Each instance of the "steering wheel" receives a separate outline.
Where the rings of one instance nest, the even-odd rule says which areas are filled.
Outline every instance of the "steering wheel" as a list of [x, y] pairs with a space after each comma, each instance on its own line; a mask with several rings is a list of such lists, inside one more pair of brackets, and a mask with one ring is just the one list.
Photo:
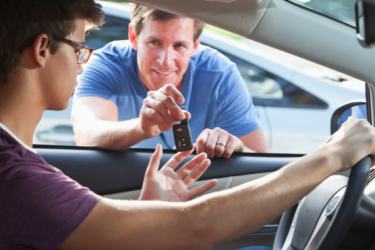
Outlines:
[[298, 204], [294, 206], [285, 212], [280, 221], [273, 248], [275, 250], [301, 250], [305, 249], [312, 250], [319, 250], [334, 249], [338, 248], [349, 229], [355, 216], [362, 199], [364, 188], [366, 187], [369, 170], [371, 166], [371, 158], [367, 156], [353, 166], [349, 178], [342, 176], [332, 176], [326, 179]]

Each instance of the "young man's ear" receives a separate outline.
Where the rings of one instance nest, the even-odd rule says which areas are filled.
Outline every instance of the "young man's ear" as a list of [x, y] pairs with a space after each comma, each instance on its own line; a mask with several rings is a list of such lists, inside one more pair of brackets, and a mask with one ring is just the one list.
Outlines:
[[48, 43], [49, 39], [47, 35], [45, 34], [41, 34], [37, 36], [31, 48], [32, 50], [32, 57], [34, 60], [34, 61], [39, 67], [44, 68], [46, 64], [47, 59], [50, 55], [50, 51], [48, 47]]
[[137, 35], [134, 29], [133, 28], [132, 24], [130, 22], [129, 27], [129, 39], [132, 45], [133, 49], [137, 50], [138, 49], [137, 44]]

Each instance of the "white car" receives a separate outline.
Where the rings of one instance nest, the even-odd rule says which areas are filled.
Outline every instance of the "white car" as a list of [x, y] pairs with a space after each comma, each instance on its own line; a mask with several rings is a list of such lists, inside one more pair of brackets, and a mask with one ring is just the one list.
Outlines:
[[[365, 99], [365, 83], [356, 84], [356, 88], [349, 88], [345, 84], [318, 77], [313, 77], [296, 68], [259, 53], [239, 42], [209, 30], [205, 29], [201, 37], [201, 43], [216, 49], [224, 54], [236, 64], [252, 97], [265, 135], [272, 152], [277, 153], [307, 153], [319, 147], [330, 135], [330, 126], [328, 122], [336, 108], [344, 103], [356, 99]], [[110, 2], [100, 2], [106, 15], [107, 23], [99, 30], [90, 32], [86, 40], [87, 44], [97, 49], [114, 40], [127, 40], [130, 15], [128, 5]], [[70, 115], [72, 102], [68, 108], [63, 112], [46, 111], [34, 135], [34, 144], [75, 145]]]

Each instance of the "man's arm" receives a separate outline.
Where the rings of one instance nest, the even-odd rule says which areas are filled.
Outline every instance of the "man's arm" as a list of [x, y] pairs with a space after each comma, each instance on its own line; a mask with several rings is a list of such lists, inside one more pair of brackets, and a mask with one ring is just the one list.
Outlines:
[[73, 102], [72, 113], [72, 121], [75, 134], [75, 139], [78, 146], [93, 146], [110, 149], [124, 149], [132, 146], [147, 138], [140, 132], [139, 119], [118, 122], [118, 110], [116, 104], [110, 100], [100, 97], [89, 96], [79, 98]]
[[[243, 136], [239, 137], [238, 137], [246, 148], [256, 152], [264, 153], [268, 153], [271, 152], [271, 151], [266, 140], [262, 131], [261, 128], [259, 128]], [[243, 150], [246, 151], [246, 150], [247, 149]]]
[[[271, 221], [304, 197], [325, 179], [335, 172], [347, 170], [365, 156], [375, 154], [375, 129], [364, 120], [350, 119], [328, 144], [308, 155], [265, 177], [225, 191], [213, 193], [185, 203], [180, 203], [149, 201], [140, 202], [134, 201], [115, 201], [103, 198], [79, 227], [60, 247], [60, 249], [210, 249], [258, 229], [263, 225]], [[354, 151], [352, 145], [357, 145]], [[153, 158], [160, 157], [154, 154]]]
[[95, 146], [108, 149], [119, 150], [128, 148], [146, 139], [156, 136], [164, 131], [170, 130], [174, 124], [182, 120], [186, 117], [190, 119], [191, 115], [187, 112], [185, 113], [177, 106], [175, 102], [182, 104], [184, 101], [182, 94], [172, 85], [167, 85], [157, 91], [149, 91], [148, 95], [144, 101], [139, 118], [126, 121], [118, 121], [118, 109], [115, 103], [110, 100], [100, 97], [91, 96], [78, 98], [73, 102], [72, 113], [72, 119], [77, 145], [84, 146]]

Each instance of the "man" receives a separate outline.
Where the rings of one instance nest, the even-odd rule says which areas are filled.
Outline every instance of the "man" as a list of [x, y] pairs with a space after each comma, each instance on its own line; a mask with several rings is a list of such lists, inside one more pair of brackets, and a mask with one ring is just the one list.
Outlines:
[[270, 151], [260, 126], [252, 100], [234, 63], [218, 52], [200, 44], [199, 37], [203, 29], [203, 23], [141, 5], [131, 4], [131, 23], [129, 27], [129, 41], [119, 41], [111, 43], [94, 54], [81, 76], [75, 93], [72, 111], [72, 119], [77, 145], [90, 146], [119, 150], [133, 146], [140, 148], [154, 148], [159, 142], [165, 148], [173, 149], [175, 145], [173, 137], [172, 126], [184, 119], [185, 115], [179, 105], [183, 105], [187, 108], [193, 142], [196, 142], [197, 153], [206, 152], [209, 158], [218, 157], [228, 158], [234, 152], [252, 151], [265, 152]]
[[[90, 48], [84, 45], [85, 25], [101, 24], [101, 13], [99, 7], [91, 0], [17, 0], [1, 0], [0, 17], [0, 61], [0, 124], [0, 249], [7, 249], [161, 249], [211, 249], [233, 239], [252, 232], [276, 217], [301, 199], [328, 176], [336, 172], [347, 170], [366, 155], [375, 155], [375, 130], [367, 121], [350, 118], [332, 140], [314, 152], [265, 177], [223, 192], [218, 192], [193, 200], [189, 199], [213, 186], [216, 181], [191, 191], [185, 190], [210, 164], [205, 154], [199, 155], [177, 172], [172, 171], [190, 152], [177, 154], [158, 172], [162, 150], [160, 144], [151, 158], [146, 174], [141, 197], [144, 201], [130, 201], [112, 200], [101, 197], [84, 188], [45, 162], [31, 149], [34, 130], [45, 109], [60, 110], [66, 108], [76, 83], [75, 75], [82, 73], [81, 64], [88, 60]], [[166, 201], [183, 201], [187, 202], [160, 202], [161, 197]]]

